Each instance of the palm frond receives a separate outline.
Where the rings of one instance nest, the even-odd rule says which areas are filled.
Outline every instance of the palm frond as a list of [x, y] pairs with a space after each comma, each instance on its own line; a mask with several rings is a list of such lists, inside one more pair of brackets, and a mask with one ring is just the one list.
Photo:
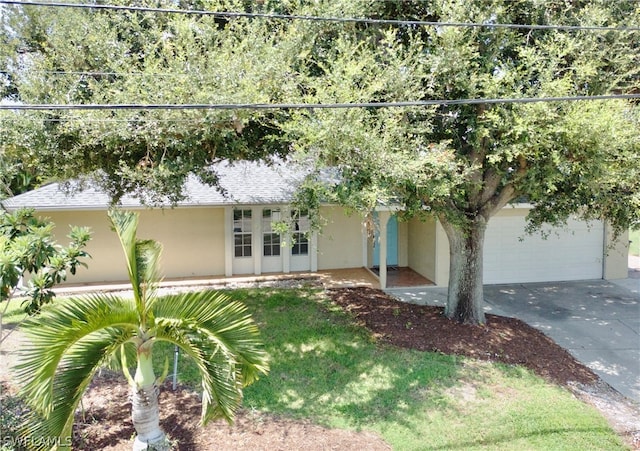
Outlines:
[[[140, 278], [138, 272], [136, 249], [136, 236], [138, 224], [138, 214], [133, 212], [113, 209], [107, 212], [113, 227], [121, 243], [125, 256], [129, 277], [134, 294], [134, 298], [138, 304], [141, 302], [140, 284]], [[142, 308], [138, 310], [142, 313]]]
[[104, 362], [118, 347], [122, 343], [129, 339], [131, 334], [118, 328], [111, 328], [96, 332], [86, 337], [72, 346], [60, 362], [53, 379], [50, 404], [46, 410], [38, 410], [39, 405], [35, 404], [36, 399], [30, 398], [25, 390], [23, 395], [36, 414], [26, 426], [24, 432], [26, 438], [43, 440], [54, 437], [66, 438], [71, 434], [75, 411], [81, 399], [98, 369], [102, 366]]
[[113, 227], [119, 238], [125, 254], [129, 276], [140, 317], [142, 326], [144, 327], [147, 314], [155, 298], [157, 287], [161, 278], [159, 272], [159, 262], [162, 246], [158, 241], [137, 239], [138, 214], [130, 211], [110, 210], [109, 214]]
[[[237, 410], [241, 405], [242, 397], [240, 378], [237, 371], [237, 362], [230, 356], [220, 350], [213, 352], [201, 344], [206, 338], [199, 335], [197, 330], [177, 320], [171, 326], [159, 329], [156, 339], [168, 341], [180, 347], [186, 355], [192, 359], [199, 371], [201, 376], [203, 389], [202, 412], [201, 420], [204, 425], [211, 419], [222, 418], [232, 422]], [[188, 333], [177, 332], [183, 327], [191, 329]], [[162, 321], [163, 325], [167, 326], [169, 322]]]
[[159, 271], [159, 262], [162, 249], [162, 245], [158, 242], [154, 240], [136, 240], [136, 262], [140, 286], [140, 295], [143, 301], [145, 317], [156, 298], [157, 288], [161, 279]]
[[69, 434], [74, 411], [96, 370], [105, 363], [114, 352], [137, 333], [137, 314], [133, 301], [110, 296], [92, 296], [81, 299], [73, 299], [53, 305], [39, 316], [28, 320], [22, 325], [29, 342], [21, 352], [21, 362], [16, 368], [17, 379], [22, 387], [21, 392], [32, 408], [44, 417], [44, 421], [29, 428], [32, 434], [46, 433], [53, 437]]
[[201, 373], [203, 386], [203, 413], [202, 418], [204, 423], [213, 418], [220, 417], [232, 420], [242, 398], [242, 388], [256, 380], [260, 374], [266, 374], [268, 370], [268, 357], [260, 337], [259, 330], [245, 306], [241, 303], [230, 299], [227, 295], [211, 291], [194, 293], [186, 293], [159, 298], [153, 309], [155, 318], [154, 331], [156, 338], [173, 342], [182, 348], [195, 362]]
[[128, 381], [131, 374], [131, 369], [135, 364], [137, 357], [137, 348], [135, 344], [131, 342], [127, 342], [122, 345], [114, 354], [110, 360], [106, 363], [106, 367], [113, 371], [123, 372]]

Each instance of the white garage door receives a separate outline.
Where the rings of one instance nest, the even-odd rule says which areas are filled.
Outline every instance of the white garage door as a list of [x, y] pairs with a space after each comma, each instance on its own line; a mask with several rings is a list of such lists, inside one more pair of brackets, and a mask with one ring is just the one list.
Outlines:
[[604, 228], [602, 222], [586, 222], [570, 220], [567, 228], [554, 228], [545, 240], [540, 234], [527, 235], [524, 231], [525, 221], [523, 217], [499, 217], [491, 218], [487, 227], [484, 251], [484, 283], [488, 284], [599, 279], [603, 277], [603, 238]]

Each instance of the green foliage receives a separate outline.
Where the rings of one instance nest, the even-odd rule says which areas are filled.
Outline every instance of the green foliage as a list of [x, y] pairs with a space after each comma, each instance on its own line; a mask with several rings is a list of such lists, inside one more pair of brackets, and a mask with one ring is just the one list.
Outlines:
[[33, 210], [23, 209], [12, 213], [0, 211], [0, 301], [6, 301], [14, 295], [22, 277], [30, 276], [23, 294], [28, 298], [24, 302], [25, 311], [30, 314], [38, 313], [42, 306], [50, 302], [55, 295], [51, 288], [67, 279], [68, 273], [75, 274], [79, 266], [87, 266], [82, 260], [90, 255], [83, 250], [90, 238], [89, 229], [81, 227], [72, 227], [69, 237], [70, 243], [65, 247], [59, 245], [54, 241], [53, 232], [54, 224], [45, 219], [36, 218]]
[[[598, 212], [622, 231], [637, 215], [638, 178], [628, 163], [638, 156], [637, 116], [635, 103], [613, 101], [601, 103], [564, 103], [449, 105], [415, 108], [293, 111], [201, 110], [84, 111], [45, 113], [3, 113], [0, 124], [5, 139], [2, 145], [16, 155], [23, 153], [59, 178], [82, 177], [92, 173], [115, 201], [128, 192], [150, 203], [180, 200], [185, 179], [190, 172], [215, 185], [211, 163], [220, 159], [253, 159], [296, 152], [301, 159], [315, 161], [317, 169], [338, 165], [343, 180], [329, 198], [365, 211], [378, 202], [399, 202], [407, 215], [433, 214], [462, 228], [475, 215], [489, 217], [511, 200], [525, 196], [537, 204], [531, 223], [560, 222], [573, 213]], [[494, 27], [377, 26], [349, 23], [225, 19], [201, 16], [6, 6], [6, 20], [15, 31], [6, 44], [23, 52], [7, 52], [3, 60], [16, 101], [43, 103], [168, 103], [183, 104], [301, 102], [314, 103], [567, 96], [635, 92], [640, 65], [634, 33], [615, 31], [526, 29]], [[452, 22], [624, 26], [637, 24], [640, 13], [634, 0], [588, 2], [568, 6], [561, 2], [495, 0], [470, 4], [454, 0], [434, 0], [427, 2], [378, 2], [345, 0], [332, 2], [254, 2], [228, 1], [183, 2], [181, 6], [197, 8]], [[29, 70], [25, 71], [25, 51], [29, 56]]]
[[317, 192], [327, 200], [350, 206], [367, 215], [378, 205], [396, 204], [404, 217], [436, 216], [445, 229], [452, 252], [446, 315], [462, 322], [483, 323], [481, 263], [484, 231], [488, 220], [510, 202], [524, 198], [534, 206], [528, 217], [530, 231], [545, 223], [562, 224], [570, 217], [606, 220], [617, 234], [640, 222], [640, 139], [637, 102], [628, 101], [447, 104], [446, 100], [565, 97], [637, 92], [640, 63], [636, 34], [625, 31], [562, 30], [491, 27], [493, 23], [515, 24], [636, 26], [640, 17], [636, 1], [571, 3], [557, 2], [550, 8], [548, 2], [499, 0], [476, 2], [437, 0], [428, 2], [348, 2], [362, 16], [421, 19], [440, 22], [488, 24], [484, 27], [416, 26], [379, 26], [318, 24], [305, 44], [304, 59], [297, 65], [301, 98], [310, 103], [333, 103], [429, 100], [444, 100], [439, 106], [418, 108], [368, 108], [295, 111], [282, 126], [294, 144], [298, 158], [316, 168], [316, 178], [323, 180], [323, 170], [330, 166], [339, 172], [328, 196], [326, 185]]
[[[166, 103], [173, 104], [258, 103], [332, 103], [509, 98], [569, 97], [637, 92], [640, 63], [636, 32], [493, 27], [493, 23], [619, 27], [638, 26], [640, 11], [635, 0], [575, 2], [525, 0], [374, 2], [367, 0], [260, 2], [215, 1], [179, 2], [184, 7], [229, 10], [273, 11], [322, 16], [367, 17], [486, 24], [482, 27], [401, 26], [348, 23], [230, 19], [201, 16], [6, 6], [6, 18], [15, 34], [5, 39], [8, 46], [23, 52], [4, 52], [5, 81], [15, 100], [31, 103]], [[529, 218], [532, 230], [545, 222], [560, 224], [573, 215], [589, 219], [606, 219], [617, 233], [640, 224], [640, 142], [637, 101], [444, 104], [429, 107], [292, 110], [123, 110], [2, 113], [0, 120], [1, 147], [51, 172], [42, 176], [95, 177], [115, 202], [128, 192], [149, 203], [180, 200], [186, 176], [192, 172], [208, 183], [217, 183], [210, 164], [220, 159], [255, 159], [292, 154], [314, 169], [300, 196], [313, 214], [320, 201], [338, 202], [367, 214], [378, 204], [397, 204], [405, 217], [435, 215], [455, 240], [482, 235], [479, 231], [496, 212], [515, 199], [528, 199], [534, 206]], [[452, 291], [454, 298], [470, 297], [469, 311], [477, 311], [482, 291], [465, 287], [466, 295]], [[457, 266], [449, 271], [453, 279], [478, 280]], [[338, 172], [327, 187], [327, 167]], [[152, 6], [175, 5], [164, 0]], [[312, 223], [322, 222], [312, 214]]]
[[27, 315], [21, 305], [23, 301], [19, 298], [14, 298], [7, 301], [3, 307], [2, 316], [2, 323], [3, 327], [7, 325], [15, 324], [19, 324], [24, 320]]
[[16, 157], [8, 154], [8, 149], [4, 149], [4, 153], [0, 157], [0, 198], [13, 196], [27, 191], [36, 187], [40, 180], [35, 167], [31, 165], [31, 162], [25, 160], [23, 155]]
[[638, 230], [630, 230], [629, 235], [630, 244], [629, 253], [632, 255], [640, 257], [640, 229], [636, 229]]
[[[13, 55], [19, 60], [9, 64], [16, 100], [28, 103], [192, 104], [265, 103], [282, 101], [285, 91], [288, 65], [295, 56], [295, 43], [283, 40], [280, 31], [265, 22], [137, 12], [82, 11], [60, 8], [6, 7], [23, 53]], [[223, 159], [255, 159], [287, 154], [289, 146], [279, 141], [275, 125], [283, 113], [275, 111], [251, 112], [239, 110], [114, 110], [98, 111], [1, 113], [0, 122], [4, 148], [24, 152], [40, 163], [42, 175], [66, 179], [94, 175], [116, 202], [124, 193], [132, 193], [147, 202], [176, 201], [182, 198], [182, 187], [188, 174], [194, 173], [204, 181], [214, 183], [217, 175], [210, 170], [211, 163]], [[155, 7], [176, 7], [172, 2], [146, 2]], [[206, 9], [232, 7], [207, 1]], [[20, 62], [29, 59], [28, 70]]]

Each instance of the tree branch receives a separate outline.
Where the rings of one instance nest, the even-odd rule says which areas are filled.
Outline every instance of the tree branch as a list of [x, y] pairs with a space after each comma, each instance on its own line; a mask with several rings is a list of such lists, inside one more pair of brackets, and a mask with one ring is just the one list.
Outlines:
[[481, 208], [480, 213], [486, 220], [493, 216], [508, 203], [516, 197], [516, 191], [512, 183], [509, 183], [488, 202]]
[[[469, 154], [469, 161], [471, 169], [471, 175], [470, 179], [471, 187], [471, 192], [469, 198], [470, 204], [478, 206], [482, 205], [483, 181], [483, 174], [482, 169], [485, 165], [485, 161], [487, 144], [487, 138], [485, 137], [480, 139], [480, 144], [475, 146], [471, 146], [471, 150]], [[480, 103], [476, 108], [476, 114], [477, 118], [481, 118], [486, 109], [486, 105]]]
[[504, 186], [499, 192], [495, 192], [481, 208], [480, 213], [487, 220], [494, 215], [508, 203], [517, 197], [517, 191], [514, 185], [516, 181], [525, 176], [528, 166], [525, 156], [519, 155], [518, 158], [518, 162], [519, 166], [511, 181]]
[[484, 179], [484, 186], [481, 195], [480, 201], [480, 205], [484, 206], [496, 193], [497, 190], [502, 179], [502, 176], [496, 172], [493, 168], [489, 168], [485, 174]]

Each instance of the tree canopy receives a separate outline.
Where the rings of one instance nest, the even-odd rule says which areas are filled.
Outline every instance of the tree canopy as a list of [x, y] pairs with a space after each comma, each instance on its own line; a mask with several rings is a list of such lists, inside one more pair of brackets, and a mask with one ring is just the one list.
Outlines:
[[[410, 212], [430, 207], [455, 222], [464, 222], [467, 210], [482, 206], [488, 214], [521, 195], [537, 204], [554, 199], [557, 207], [561, 197], [583, 198], [573, 204], [594, 203], [594, 190], [608, 205], [614, 180], [634, 181], [634, 172], [627, 164], [638, 152], [637, 109], [631, 101], [590, 102], [486, 103], [398, 109], [324, 110], [302, 111], [288, 128], [296, 144], [327, 164], [344, 167], [345, 179], [355, 166], [360, 174], [349, 194], [369, 200], [368, 209], [383, 196], [400, 201]], [[432, 99], [509, 99], [547, 97], [570, 97], [634, 91], [638, 83], [637, 33], [487, 28], [428, 27], [417, 30], [377, 30], [368, 42], [359, 34], [345, 32], [331, 41], [323, 60], [302, 67], [323, 67], [320, 73], [314, 68], [305, 73], [308, 90], [317, 102], [339, 102]], [[444, 22], [500, 23], [585, 24], [618, 26], [635, 23], [632, 15], [622, 15], [624, 1], [607, 10], [604, 3], [590, 2], [588, 8], [547, 9], [547, 2], [476, 2], [471, 8], [466, 2], [432, 2], [428, 19]], [[544, 220], [559, 220], [566, 212], [546, 207]], [[630, 215], [618, 225], [628, 227]], [[626, 12], [633, 11], [634, 2], [628, 2]], [[363, 184], [377, 192], [368, 194]]]
[[[8, 7], [5, 31], [12, 30], [12, 39], [4, 39], [15, 51], [4, 59], [6, 93], [12, 101], [31, 104], [198, 104], [267, 103], [280, 101], [288, 84], [283, 82], [293, 49], [285, 47], [291, 43], [280, 39], [280, 31], [269, 23], [244, 20], [225, 20], [210, 16], [190, 16], [132, 11], [82, 10], [23, 6]], [[38, 161], [44, 177], [63, 179], [93, 175], [116, 201], [125, 193], [132, 193], [151, 203], [167, 198], [171, 201], [179, 200], [185, 176], [193, 172], [204, 181], [215, 183], [216, 175], [210, 171], [211, 162], [222, 160], [267, 158], [287, 153], [288, 147], [277, 140], [278, 131], [273, 125], [281, 114], [277, 111], [159, 109], [155, 110], [142, 108], [135, 110], [2, 112], [3, 150], [26, 155], [33, 161]], [[237, 5], [206, 2], [201, 7], [226, 9]], [[174, 2], [158, 2], [165, 7], [175, 7]]]
[[[342, 202], [368, 212], [381, 202], [398, 204], [405, 216], [435, 215], [446, 230], [451, 251], [448, 316], [464, 322], [482, 322], [482, 246], [488, 220], [508, 203], [522, 198], [533, 205], [529, 218], [532, 229], [544, 223], [563, 224], [570, 215], [609, 221], [617, 232], [640, 223], [640, 153], [639, 112], [635, 102], [613, 100], [584, 102], [572, 101], [522, 103], [482, 102], [471, 104], [447, 104], [426, 108], [299, 111], [286, 127], [300, 153], [319, 164], [341, 168], [342, 181], [333, 193]], [[395, 2], [373, 3], [369, 15], [386, 18], [406, 17], [440, 22], [488, 24], [484, 27], [441, 26], [345, 31], [323, 43], [324, 54], [314, 58], [304, 75], [306, 88], [317, 100], [342, 102], [426, 99], [506, 99], [587, 96], [638, 91], [638, 32], [515, 28], [489, 26], [493, 24], [522, 24], [623, 27], [637, 25], [640, 12], [636, 2], [571, 2], [501, 1], [467, 2], [443, 0], [413, 4]]]

